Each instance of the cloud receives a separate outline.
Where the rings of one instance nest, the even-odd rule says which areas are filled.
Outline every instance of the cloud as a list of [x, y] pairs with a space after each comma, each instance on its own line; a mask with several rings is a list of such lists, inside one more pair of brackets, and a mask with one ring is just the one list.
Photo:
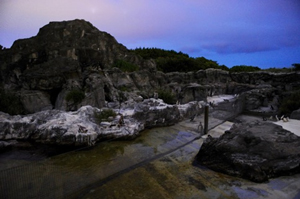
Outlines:
[[244, 53], [249, 54], [257, 52], [277, 51], [284, 48], [300, 46], [300, 0], [253, 0], [249, 1], [231, 0], [167, 0], [163, 1], [155, 0], [58, 0], [47, 1], [32, 0], [0, 0], [0, 44], [10, 46], [15, 39], [34, 36], [42, 26], [52, 21], [72, 20], [77, 18], [88, 20], [99, 29], [110, 33], [120, 42], [129, 48], [142, 47], [157, 47], [190, 52], [194, 57], [198, 52], [201, 57], [201, 53], [218, 54], [222, 55]]

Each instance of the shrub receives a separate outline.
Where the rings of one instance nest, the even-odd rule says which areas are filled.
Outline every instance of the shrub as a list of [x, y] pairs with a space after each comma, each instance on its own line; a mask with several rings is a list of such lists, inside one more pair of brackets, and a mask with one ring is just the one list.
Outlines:
[[114, 64], [113, 66], [118, 68], [124, 72], [133, 72], [138, 70], [139, 68], [138, 66], [128, 62], [124, 60], [117, 60]]
[[196, 57], [198, 58], [189, 57], [189, 55], [181, 52], [177, 52], [173, 50], [167, 50], [156, 48], [135, 48], [137, 49], [131, 51], [141, 56], [145, 59], [154, 59], [157, 65], [157, 69], [161, 71], [166, 73], [171, 72], [186, 72], [202, 70], [209, 68], [215, 68], [225, 70], [229, 70], [228, 67], [227, 67], [223, 65], [221, 66], [215, 61], [210, 60], [203, 57]]
[[100, 123], [104, 121], [107, 121], [109, 117], [115, 117], [116, 115], [116, 113], [111, 109], [105, 109], [103, 110], [99, 113], [95, 112], [94, 115], [94, 119], [95, 117], [96, 122]]
[[170, 92], [171, 91], [163, 90], [159, 90], [158, 93], [158, 97], [164, 101], [165, 103], [170, 104], [174, 104], [176, 103], [176, 99], [175, 95]]
[[85, 95], [83, 91], [76, 89], [69, 91], [66, 96], [66, 98], [65, 98], [67, 102], [71, 102], [70, 101], [74, 103], [75, 104], [79, 104], [85, 97]]
[[296, 63], [292, 64], [292, 65], [296, 71], [300, 71], [300, 64], [299, 63]]
[[238, 65], [239, 66], [234, 66], [228, 70], [231, 72], [253, 72], [261, 70], [259, 67], [254, 66]]
[[295, 110], [299, 109], [300, 107], [300, 91], [296, 92], [289, 96], [284, 98], [281, 104], [279, 110], [281, 115], [282, 114], [288, 115], [290, 114]]

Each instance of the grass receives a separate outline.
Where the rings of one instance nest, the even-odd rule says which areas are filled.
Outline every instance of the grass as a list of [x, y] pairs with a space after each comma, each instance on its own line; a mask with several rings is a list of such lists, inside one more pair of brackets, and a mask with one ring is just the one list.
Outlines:
[[70, 91], [69, 91], [66, 96], [66, 98], [65, 98], [67, 102], [73, 102], [75, 104], [79, 104], [85, 97], [85, 96], [84, 92], [78, 89], [74, 89]]
[[164, 101], [165, 103], [170, 104], [174, 104], [176, 103], [176, 99], [175, 95], [170, 92], [171, 91], [165, 90], [160, 89], [157, 93], [158, 93], [158, 97]]

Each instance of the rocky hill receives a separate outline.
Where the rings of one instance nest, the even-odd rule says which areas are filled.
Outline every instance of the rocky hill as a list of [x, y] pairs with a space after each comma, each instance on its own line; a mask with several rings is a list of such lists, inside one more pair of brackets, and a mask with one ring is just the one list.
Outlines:
[[73, 21], [52, 22], [41, 28], [36, 36], [15, 41], [11, 48], [0, 51], [0, 77], [2, 98], [9, 96], [16, 101], [19, 107], [15, 114], [24, 114], [33, 113], [43, 110], [57, 109], [62, 110], [76, 110], [82, 106], [89, 105], [100, 108], [107, 106], [117, 106], [121, 102], [131, 99], [136, 100], [152, 97], [155, 92], [163, 91], [168, 93], [174, 98], [175, 102], [186, 103], [192, 101], [205, 101], [207, 96], [221, 94], [239, 94], [244, 93], [245, 109], [251, 111], [261, 106], [270, 107], [277, 109], [280, 102], [284, 95], [299, 88], [300, 82], [300, 73], [282, 73], [278, 74], [266, 72], [236, 73], [215, 69], [200, 70], [195, 72], [181, 73], [177, 72], [165, 73], [157, 70], [154, 60], [145, 60], [127, 49], [108, 33], [100, 31], [89, 22], [82, 20], [71, 20]]

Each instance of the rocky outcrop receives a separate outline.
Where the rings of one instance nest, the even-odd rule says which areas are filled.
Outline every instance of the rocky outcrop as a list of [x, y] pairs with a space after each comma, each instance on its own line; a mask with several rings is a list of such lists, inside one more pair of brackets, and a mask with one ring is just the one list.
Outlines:
[[131, 119], [124, 118], [122, 126], [118, 126], [118, 120], [117, 118], [109, 123], [97, 123], [94, 114], [102, 110], [88, 106], [83, 106], [78, 111], [72, 112], [66, 112], [58, 110], [48, 110], [25, 116], [11, 116], [7, 114], [1, 113], [0, 125], [1, 127], [0, 140], [30, 140], [47, 144], [66, 145], [94, 145], [98, 140], [110, 138], [130, 137], [135, 136], [144, 128], [143, 124]]
[[300, 120], [300, 109], [293, 111], [290, 116], [291, 119], [296, 119]]
[[161, 99], [156, 100], [152, 98], [153, 99], [147, 99], [145, 100], [141, 103], [137, 103], [134, 109], [135, 113], [133, 114], [133, 118], [143, 123], [144, 123], [145, 127], [150, 128], [160, 126], [167, 126], [172, 125], [180, 121], [181, 117], [180, 118], [180, 113], [177, 106], [165, 104]]
[[[32, 113], [48, 109], [54, 109], [69, 110], [65, 99], [68, 92], [74, 89], [78, 89], [85, 93], [86, 99], [74, 109], [84, 105], [91, 105], [99, 108], [103, 107], [106, 101], [117, 101], [118, 95], [118, 90], [129, 88], [136, 88], [136, 84], [128, 74], [114, 68], [119, 60], [123, 63], [129, 63], [137, 67], [137, 70], [151, 70], [155, 69], [155, 65], [152, 61], [144, 60], [140, 57], [130, 52], [126, 47], [119, 43], [108, 33], [100, 31], [91, 24], [83, 20], [72, 20], [74, 21], [52, 22], [41, 28], [37, 35], [28, 39], [23, 39], [15, 41], [12, 47], [1, 51], [0, 55], [1, 65], [0, 78], [3, 89], [13, 92], [17, 98], [20, 98], [26, 113]], [[38, 106], [35, 104], [38, 100]]]
[[273, 123], [254, 121], [256, 122], [249, 123], [235, 124], [232, 128], [219, 138], [209, 138], [205, 141], [196, 157], [196, 162], [214, 170], [222, 172], [227, 174], [242, 177], [257, 182], [263, 182], [273, 177], [290, 174], [299, 173], [300, 171], [300, 138], [294, 134]]
[[[300, 74], [295, 72], [287, 73], [254, 72], [248, 73], [232, 73], [218, 69], [211, 69], [182, 73], [176, 72], [164, 73], [156, 69], [156, 63], [152, 60], [145, 60], [133, 53], [124, 46], [116, 41], [114, 37], [107, 33], [99, 30], [90, 23], [83, 20], [71, 20], [73, 21], [52, 22], [41, 28], [36, 36], [15, 41], [11, 48], [0, 50], [0, 89], [11, 92], [22, 106], [22, 114], [36, 113], [40, 111], [53, 109], [71, 111], [75, 111], [81, 107], [88, 105], [99, 108], [105, 107], [109, 103], [121, 103], [138, 97], [149, 98], [153, 97], [153, 93], [162, 90], [172, 93], [180, 104], [185, 104], [192, 101], [206, 101], [207, 96], [226, 94], [241, 94], [246, 92], [245, 101], [245, 110], [251, 111], [260, 107], [260, 106], [278, 108], [277, 102], [281, 100], [281, 94], [288, 91], [292, 91], [298, 88], [300, 83]], [[76, 103], [66, 100], [68, 94], [76, 89], [85, 95], [81, 100]], [[135, 70], [126, 70], [121, 66], [131, 66]]]
[[[140, 99], [136, 101], [131, 101], [124, 103], [117, 109], [112, 109], [117, 116], [105, 118], [105, 121], [97, 121], [97, 115], [108, 108], [100, 109], [89, 106], [84, 106], [76, 111], [69, 112], [58, 110], [48, 110], [24, 116], [12, 116], [6, 113], [0, 112], [0, 138], [3, 142], [0, 143], [0, 149], [11, 146], [5, 141], [16, 140], [29, 140], [42, 143], [54, 145], [69, 145], [76, 146], [93, 145], [98, 141], [108, 139], [116, 139], [121, 138], [125, 139], [135, 137], [146, 128], [171, 125], [177, 123], [182, 117], [177, 106], [165, 104], [161, 99], [156, 99], [152, 98], [146, 100]], [[182, 109], [191, 109], [192, 103], [181, 107], [182, 112], [187, 112]]]

